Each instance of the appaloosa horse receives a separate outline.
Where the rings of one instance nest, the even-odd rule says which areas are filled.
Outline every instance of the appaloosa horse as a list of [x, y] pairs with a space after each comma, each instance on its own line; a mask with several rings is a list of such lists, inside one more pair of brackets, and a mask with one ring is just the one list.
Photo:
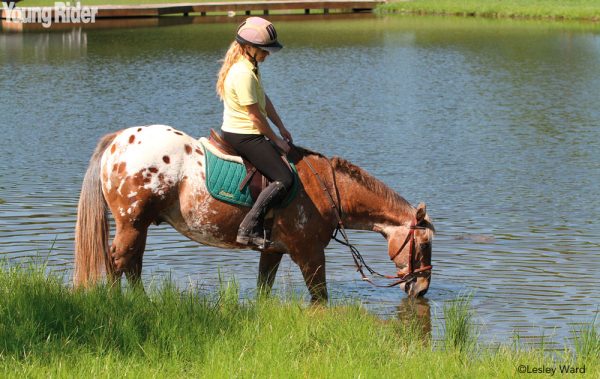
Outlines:
[[[75, 244], [75, 284], [85, 286], [98, 281], [104, 270], [110, 281], [119, 282], [123, 272], [133, 284], [139, 284], [148, 228], [152, 223], [167, 222], [186, 237], [206, 245], [233, 249], [248, 248], [235, 243], [238, 226], [249, 208], [229, 204], [211, 197], [206, 188], [204, 152], [200, 141], [166, 125], [152, 125], [125, 129], [105, 136], [101, 139], [92, 157], [83, 182], [78, 209]], [[341, 210], [341, 219], [347, 229], [371, 230], [381, 233], [388, 240], [388, 251], [398, 270], [399, 276], [414, 272], [410, 280], [400, 286], [410, 297], [423, 295], [429, 287], [433, 226], [429, 221], [424, 205], [414, 208], [404, 199], [365, 171], [342, 158], [331, 158], [299, 148], [301, 156], [297, 164], [301, 184], [297, 196], [286, 208], [274, 210], [271, 244], [267, 250], [261, 251], [258, 285], [268, 291], [272, 286], [282, 255], [287, 253], [300, 268], [313, 301], [327, 299], [324, 251], [338, 223], [336, 208]], [[115, 218], [116, 234], [110, 248], [108, 242], [109, 234], [107, 204]], [[337, 204], [333, 208], [327, 192]]]

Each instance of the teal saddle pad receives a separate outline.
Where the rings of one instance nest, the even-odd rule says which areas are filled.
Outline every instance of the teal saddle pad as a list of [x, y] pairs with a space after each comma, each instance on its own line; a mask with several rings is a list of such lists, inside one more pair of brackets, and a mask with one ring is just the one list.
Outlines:
[[[239, 187], [247, 173], [244, 165], [236, 162], [225, 160], [213, 154], [210, 150], [204, 147], [206, 167], [206, 183], [209, 193], [214, 197], [228, 203], [250, 207], [253, 205], [254, 201], [251, 196], [249, 187], [247, 184], [240, 192]], [[297, 170], [294, 164], [290, 162], [294, 176], [294, 183], [288, 195], [279, 206], [284, 207], [288, 205], [294, 198], [298, 192], [299, 180]]]

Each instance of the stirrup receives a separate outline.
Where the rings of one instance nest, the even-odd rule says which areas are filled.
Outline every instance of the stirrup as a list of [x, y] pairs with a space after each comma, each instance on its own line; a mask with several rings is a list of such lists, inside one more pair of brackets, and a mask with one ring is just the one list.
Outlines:
[[252, 245], [259, 249], [260, 250], [264, 250], [268, 248], [270, 246], [271, 242], [271, 241], [262, 237], [254, 237], [252, 240]]
[[250, 246], [254, 246], [261, 250], [268, 248], [271, 243], [267, 236], [267, 231], [264, 229], [261, 237], [260, 234], [261, 233], [253, 232], [247, 234], [238, 232], [238, 234], [236, 238], [236, 242], [243, 245]]

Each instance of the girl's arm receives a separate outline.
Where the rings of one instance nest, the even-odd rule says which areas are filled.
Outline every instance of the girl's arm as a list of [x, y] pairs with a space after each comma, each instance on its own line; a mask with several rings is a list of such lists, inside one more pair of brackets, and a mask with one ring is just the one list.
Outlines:
[[286, 153], [288, 152], [290, 148], [286, 141], [285, 141], [276, 135], [271, 128], [267, 120], [260, 111], [258, 103], [253, 103], [255, 104], [247, 105], [246, 107], [249, 117], [252, 122], [257, 128], [259, 132], [268, 138], [272, 141], [282, 150]]
[[265, 94], [266, 101], [266, 105], [265, 109], [267, 113], [268, 118], [277, 126], [283, 138], [290, 142], [293, 142], [291, 134], [285, 127], [281, 119], [276, 111], [274, 106], [269, 97]]

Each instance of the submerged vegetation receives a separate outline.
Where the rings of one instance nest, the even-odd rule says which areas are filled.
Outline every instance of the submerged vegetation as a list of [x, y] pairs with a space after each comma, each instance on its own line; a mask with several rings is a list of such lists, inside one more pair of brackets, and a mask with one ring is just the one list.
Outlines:
[[571, 0], [567, 1], [553, 0], [427, 0], [411, 0], [409, 1], [392, 1], [377, 8], [380, 13], [438, 14], [443, 15], [452, 15], [488, 17], [533, 18], [600, 21], [600, 0]]
[[263, 299], [240, 301], [237, 286], [224, 284], [214, 295], [199, 295], [197, 291], [181, 291], [168, 283], [145, 294], [132, 290], [115, 291], [103, 286], [87, 290], [74, 290], [64, 285], [61, 277], [44, 275], [44, 269], [5, 268], [0, 271], [0, 376], [5, 377], [109, 377], [146, 376], [171, 377], [175, 376], [196, 377], [393, 377], [400, 372], [407, 377], [514, 377], [518, 365], [585, 365], [587, 373], [597, 377], [600, 373], [598, 357], [599, 336], [595, 324], [578, 333], [577, 355], [570, 351], [549, 354], [541, 350], [480, 346], [473, 328], [469, 297], [462, 297], [444, 307], [445, 338], [435, 342], [416, 316], [407, 320], [381, 320], [368, 313], [357, 303], [314, 308], [295, 299]]

